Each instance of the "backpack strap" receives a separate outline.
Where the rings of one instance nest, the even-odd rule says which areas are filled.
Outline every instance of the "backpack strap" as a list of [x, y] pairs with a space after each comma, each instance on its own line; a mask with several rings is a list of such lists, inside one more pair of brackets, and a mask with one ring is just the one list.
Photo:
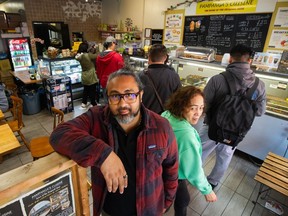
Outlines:
[[146, 74], [148, 78], [151, 83], [152, 86], [155, 94], [162, 110], [163, 113], [164, 109], [165, 111], [163, 103], [160, 96], [159, 95], [159, 94], [156, 88], [153, 80], [150, 74], [149, 74], [148, 70], [145, 70], [144, 72], [145, 76]]
[[231, 73], [226, 71], [221, 73], [220, 74], [224, 76], [225, 79], [227, 84], [229, 87], [230, 93], [231, 95], [235, 95], [236, 93], [236, 83], [235, 79]]
[[257, 77], [255, 77], [255, 81], [252, 87], [248, 89], [246, 93], [246, 97], [249, 99], [252, 99], [252, 97], [255, 91], [258, 86], [259, 82], [259, 78]]

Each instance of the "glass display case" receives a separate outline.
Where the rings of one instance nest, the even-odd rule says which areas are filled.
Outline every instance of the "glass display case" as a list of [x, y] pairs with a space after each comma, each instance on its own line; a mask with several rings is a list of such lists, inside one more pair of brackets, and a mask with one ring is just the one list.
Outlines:
[[59, 75], [66, 75], [70, 77], [71, 78], [71, 82], [72, 84], [81, 83], [81, 73], [82, 71], [80, 63], [74, 58], [67, 57], [69, 58], [58, 58], [54, 59], [42, 58], [43, 62], [43, 66], [44, 66], [48, 67], [52, 76]]
[[129, 64], [133, 71], [134, 70], [136, 72], [140, 72], [144, 70], [146, 68], [148, 68], [148, 59], [143, 58], [139, 57], [136, 57], [130, 56], [128, 61], [129, 61]]
[[[127, 60], [125, 59], [125, 63], [127, 61], [129, 64], [133, 71], [134, 70], [135, 72], [139, 72], [143, 71], [143, 70], [148, 68], [148, 60], [147, 58], [132, 56], [127, 56], [127, 54], [124, 58], [128, 58]], [[167, 64], [173, 67], [174, 67], [172, 63], [174, 62], [169, 58]], [[175, 69], [176, 71], [176, 68]]]
[[80, 63], [74, 58], [72, 57], [67, 57], [65, 58], [57, 58], [53, 59], [45, 58], [41, 58], [39, 59], [43, 61], [43, 67], [48, 67], [51, 75], [54, 76], [58, 75], [70, 77], [72, 86], [72, 89], [73, 99], [77, 99], [82, 97], [83, 91], [83, 86], [81, 82], [81, 73], [82, 71]]
[[[239, 145], [237, 149], [248, 154], [260, 159], [264, 160], [269, 151], [288, 158], [288, 155], [286, 150], [288, 147], [288, 102], [288, 76], [276, 74], [269, 74], [255, 71], [256, 76], [265, 83], [266, 91], [266, 114], [260, 117], [256, 117], [251, 129], [248, 133], [243, 141]], [[222, 66], [220, 63], [216, 62], [211, 63], [188, 60], [177, 58], [172, 58], [172, 65], [178, 73], [183, 86], [188, 85], [193, 85], [198, 87], [203, 90], [210, 77], [225, 71], [225, 66]]]

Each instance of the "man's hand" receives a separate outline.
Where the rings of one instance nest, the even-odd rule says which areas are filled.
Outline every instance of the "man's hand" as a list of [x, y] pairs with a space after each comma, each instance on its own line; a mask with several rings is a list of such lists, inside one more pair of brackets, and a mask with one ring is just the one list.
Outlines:
[[115, 193], [119, 187], [119, 189], [120, 194], [124, 193], [124, 188], [127, 188], [128, 184], [128, 176], [126, 172], [122, 162], [118, 156], [112, 151], [103, 163], [100, 168], [101, 171], [106, 181], [107, 188], [109, 192], [111, 192]]

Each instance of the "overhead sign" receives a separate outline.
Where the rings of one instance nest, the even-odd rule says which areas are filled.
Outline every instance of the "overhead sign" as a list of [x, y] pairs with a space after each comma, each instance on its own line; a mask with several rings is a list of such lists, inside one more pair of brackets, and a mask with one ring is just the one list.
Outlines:
[[196, 12], [196, 14], [219, 14], [236, 13], [240, 13], [255, 12], [258, 0], [221, 0], [217, 1], [201, 2], [197, 3]]

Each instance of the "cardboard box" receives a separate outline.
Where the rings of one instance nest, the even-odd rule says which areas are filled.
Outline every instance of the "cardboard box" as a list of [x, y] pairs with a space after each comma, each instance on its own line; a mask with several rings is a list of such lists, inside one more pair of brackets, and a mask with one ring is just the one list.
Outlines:
[[11, 70], [11, 65], [9, 59], [3, 59], [5, 60], [0, 60], [0, 70], [3, 71], [8, 72], [6, 71], [11, 71], [12, 69]]

